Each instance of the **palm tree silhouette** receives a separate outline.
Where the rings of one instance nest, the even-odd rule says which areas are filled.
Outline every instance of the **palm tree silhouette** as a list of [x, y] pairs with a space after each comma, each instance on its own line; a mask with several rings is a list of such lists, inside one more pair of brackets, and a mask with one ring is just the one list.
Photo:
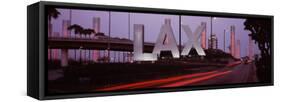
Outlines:
[[[74, 30], [75, 35], [76, 34], [79, 34], [81, 39], [83, 34], [84, 35], [86, 35], [84, 36], [94, 34], [96, 33], [94, 29], [90, 29], [90, 28], [85, 29], [81, 26], [77, 24], [74, 24], [70, 26], [69, 25], [68, 30]], [[82, 53], [80, 49], [80, 63], [82, 62], [81, 55], [82, 57]], [[86, 56], [86, 51], [84, 55]], [[79, 47], [82, 48], [84, 47]]]
[[55, 18], [54, 19], [58, 18], [59, 14], [60, 16], [60, 12], [58, 12], [58, 10], [54, 8], [48, 8], [48, 12], [47, 10], [48, 15], [48, 19], [51, 20], [51, 18]]
[[68, 30], [74, 30], [75, 35], [76, 34], [79, 34], [80, 36], [81, 39], [81, 35], [88, 35], [95, 34], [96, 33], [94, 29], [90, 29], [90, 28], [85, 29], [81, 26], [77, 24], [74, 24], [70, 26], [69, 25]]
[[[52, 18], [55, 19], [57, 19], [59, 17], [60, 13], [59, 11], [58, 13], [58, 10], [54, 8], [48, 8], [47, 12], [48, 16], [48, 27], [51, 23]], [[50, 29], [49, 26], [48, 29]], [[47, 32], [50, 33], [52, 32]]]
[[270, 69], [271, 67], [271, 44], [272, 46], [271, 42], [272, 28], [271, 19], [254, 19], [250, 18], [252, 19], [246, 19], [246, 21], [244, 23], [245, 27], [244, 29], [249, 31], [252, 32], [248, 35], [258, 44], [258, 47], [261, 53], [261, 57], [255, 59], [257, 70], [257, 75], [260, 81], [265, 82], [270, 82], [272, 73]]

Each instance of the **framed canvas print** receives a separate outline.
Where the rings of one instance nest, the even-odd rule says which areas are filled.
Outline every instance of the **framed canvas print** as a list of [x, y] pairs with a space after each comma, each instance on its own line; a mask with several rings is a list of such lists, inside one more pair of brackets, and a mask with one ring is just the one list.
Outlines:
[[41, 1], [28, 6], [28, 72], [28, 84], [27, 92], [29, 96], [39, 99], [74, 98], [78, 97], [99, 96], [146, 93], [179, 91], [226, 88], [273, 85], [273, 16], [267, 15], [242, 14], [180, 10], [147, 8], [101, 5], [66, 3]]

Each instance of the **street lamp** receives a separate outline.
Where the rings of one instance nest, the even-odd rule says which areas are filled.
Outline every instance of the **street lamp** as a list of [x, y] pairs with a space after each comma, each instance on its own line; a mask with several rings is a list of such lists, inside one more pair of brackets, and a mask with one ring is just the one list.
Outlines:
[[109, 21], [109, 24], [108, 28], [109, 26], [108, 37], [108, 41], [107, 50], [108, 48], [107, 56], [110, 57], [110, 47], [111, 33], [111, 11], [107, 12], [109, 13], [109, 19], [108, 17]]
[[216, 20], [218, 18], [211, 16], [211, 36], [213, 34], [212, 29], [213, 24], [213, 20]]
[[179, 53], [181, 58], [182, 47], [181, 49], [182, 45], [180, 44], [182, 43], [181, 40], [181, 26], [183, 25], [181, 17], [181, 15], [179, 15]]
[[224, 47], [223, 45], [224, 49], [223, 47], [225, 53], [225, 36], [226, 30], [224, 28], [224, 37], [223, 35], [224, 39], [223, 42], [224, 40]]
[[216, 18], [216, 17], [211, 16], [210, 21], [211, 19], [211, 30], [210, 34], [211, 32], [210, 37], [210, 41], [211, 45], [210, 43], [211, 47], [209, 48], [213, 49], [212, 44], [213, 46], [213, 41], [212, 37], [213, 33], [212, 29], [214, 28], [212, 28], [213, 24], [213, 20], [217, 19]]

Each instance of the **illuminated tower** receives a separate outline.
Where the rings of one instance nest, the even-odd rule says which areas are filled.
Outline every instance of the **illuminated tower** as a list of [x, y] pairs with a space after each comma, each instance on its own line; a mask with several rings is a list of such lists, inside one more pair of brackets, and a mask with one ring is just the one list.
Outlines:
[[230, 41], [230, 53], [234, 58], [235, 56], [235, 26], [233, 25], [231, 26], [230, 27], [230, 34], [231, 32]]
[[[68, 30], [68, 28], [70, 25], [70, 20], [63, 20], [62, 25], [62, 37], [66, 38], [70, 37], [70, 30]], [[64, 67], [68, 66], [68, 49], [61, 49], [61, 66]]]
[[63, 20], [62, 25], [62, 34], [63, 32], [62, 36], [65, 38], [70, 37], [70, 30], [68, 30], [68, 28], [70, 25], [70, 20]]
[[[94, 29], [96, 33], [100, 32], [100, 17], [94, 17], [93, 20], [93, 29]], [[95, 37], [97, 36], [92, 36]]]
[[[98, 17], [94, 17], [93, 20], [93, 29], [94, 29], [96, 33], [100, 32], [100, 18]], [[99, 52], [98, 50], [93, 50], [92, 53], [92, 57], [94, 62], [97, 62], [99, 58], [100, 57]], [[93, 36], [94, 39], [99, 39], [95, 36]]]
[[203, 26], [203, 30], [201, 34], [201, 45], [203, 49], [207, 49], [206, 44], [206, 22], [201, 22], [201, 26]]
[[248, 54], [250, 55], [248, 55], [251, 61], [252, 59], [253, 61], [253, 55], [254, 57], [253, 52], [253, 41], [251, 37], [249, 35], [249, 39], [248, 52], [249, 50]]
[[240, 40], [237, 40], [236, 45], [236, 49], [235, 54], [236, 56], [234, 57], [238, 58], [242, 57], [240, 56], [241, 52], [240, 54], [241, 50], [240, 52], [241, 49], [239, 48], [241, 48], [240, 44]]

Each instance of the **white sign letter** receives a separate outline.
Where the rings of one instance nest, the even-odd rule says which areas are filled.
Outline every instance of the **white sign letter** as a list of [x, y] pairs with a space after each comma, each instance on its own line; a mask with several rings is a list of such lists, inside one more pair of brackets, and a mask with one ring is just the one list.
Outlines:
[[174, 58], [179, 58], [179, 51], [177, 46], [175, 37], [174, 36], [172, 28], [170, 22], [171, 24], [171, 20], [169, 19], [165, 19], [165, 24], [161, 27], [159, 35], [154, 47], [153, 52], [155, 54], [160, 54], [160, 51], [167, 50], [165, 51], [169, 50], [171, 51]]
[[157, 60], [157, 56], [155, 54], [143, 53], [144, 41], [144, 25], [140, 24], [134, 24], [134, 57], [133, 57], [135, 61], [153, 61]]
[[194, 33], [193, 34], [189, 26], [187, 25], [182, 25], [183, 29], [185, 32], [188, 38], [188, 42], [186, 43], [182, 52], [182, 55], [188, 55], [192, 47], [194, 47], [198, 54], [202, 56], [205, 56], [205, 52], [204, 51], [198, 42], [198, 41], [201, 36], [201, 34], [199, 34], [203, 31], [204, 27], [200, 25], [200, 26], [197, 27]]

